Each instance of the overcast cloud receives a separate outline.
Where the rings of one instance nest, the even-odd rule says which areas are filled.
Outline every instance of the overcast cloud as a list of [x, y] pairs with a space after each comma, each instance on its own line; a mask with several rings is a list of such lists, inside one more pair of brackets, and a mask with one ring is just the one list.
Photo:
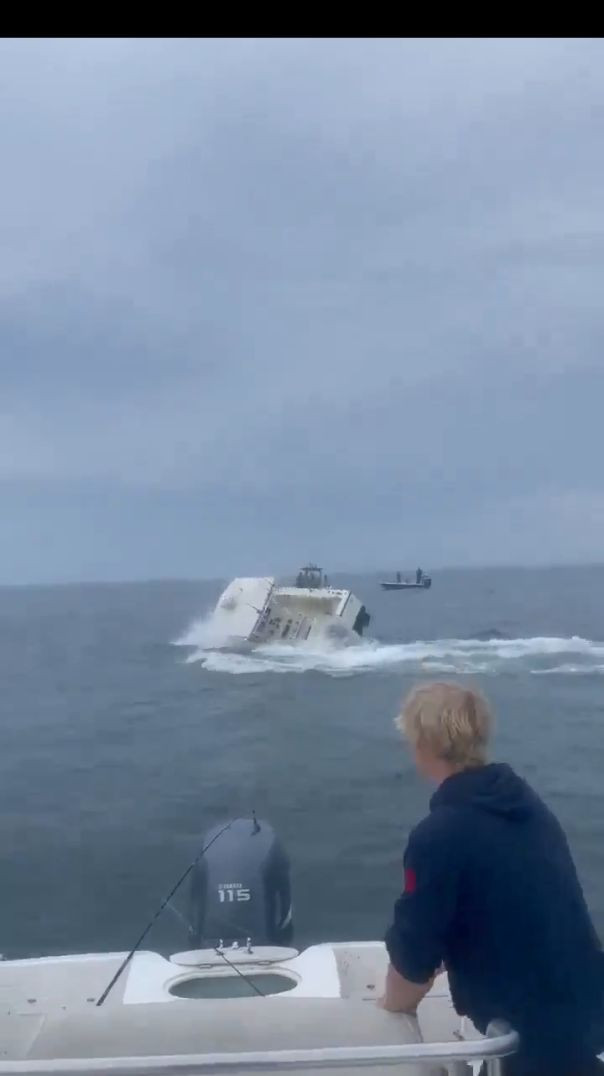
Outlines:
[[342, 41], [5, 40], [0, 43], [0, 493], [0, 580], [8, 582], [293, 571], [309, 555], [329, 569], [604, 560], [603, 328], [604, 240], [604, 43], [598, 40]]

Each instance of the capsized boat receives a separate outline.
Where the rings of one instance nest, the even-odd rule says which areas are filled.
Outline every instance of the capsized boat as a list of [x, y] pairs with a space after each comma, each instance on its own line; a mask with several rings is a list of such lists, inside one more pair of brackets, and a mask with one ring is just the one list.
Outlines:
[[382, 991], [388, 960], [384, 945], [379, 941], [328, 942], [311, 946], [300, 952], [285, 943], [285, 930], [292, 930], [287, 858], [270, 825], [253, 819], [237, 819], [212, 832], [196, 862], [189, 895], [198, 909], [188, 937], [195, 947], [166, 956], [150, 951], [79, 954], [0, 962], [0, 1076], [51, 1073], [55, 1076], [161, 1076], [309, 1072], [325, 1076], [334, 1069], [384, 1076], [396, 1066], [408, 1076], [441, 1076], [471, 1072], [461, 1063], [487, 1061], [489, 1072], [498, 1073], [496, 1059], [514, 1052], [518, 1040], [514, 1031], [496, 1021], [485, 1038], [465, 1019], [461, 1023], [453, 1008], [446, 975], [440, 975], [418, 1009], [418, 1017], [384, 1012], [376, 1003]]
[[256, 646], [270, 643], [309, 644], [333, 641], [346, 644], [359, 640], [370, 621], [370, 617], [362, 601], [349, 590], [330, 586], [321, 569], [310, 563], [300, 570], [293, 586], [279, 586], [273, 577], [245, 577], [233, 579], [220, 596], [212, 616], [212, 627], [217, 638], [224, 639], [224, 647]]

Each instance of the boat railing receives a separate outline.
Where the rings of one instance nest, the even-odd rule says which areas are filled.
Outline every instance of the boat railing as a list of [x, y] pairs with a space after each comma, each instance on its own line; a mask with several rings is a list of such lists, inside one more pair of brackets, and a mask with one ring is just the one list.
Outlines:
[[154, 1072], [177, 1076], [210, 1076], [241, 1076], [248, 1073], [259, 1073], [337, 1069], [347, 1070], [374, 1067], [415, 1065], [420, 1066], [444, 1066], [449, 1076], [460, 1076], [468, 1071], [468, 1067], [484, 1063], [488, 1076], [502, 1076], [502, 1058], [515, 1053], [518, 1047], [518, 1034], [502, 1021], [495, 1021], [490, 1024], [485, 1038], [441, 1043], [419, 1043], [383, 1046], [314, 1048], [308, 1049], [141, 1057], [0, 1061], [0, 1076], [11, 1074], [80, 1074], [90, 1076], [147, 1076]]

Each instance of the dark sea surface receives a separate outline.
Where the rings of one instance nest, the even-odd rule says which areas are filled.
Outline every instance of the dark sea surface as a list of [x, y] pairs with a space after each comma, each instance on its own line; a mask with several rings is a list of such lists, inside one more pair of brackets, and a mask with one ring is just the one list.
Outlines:
[[[392, 722], [402, 695], [417, 679], [460, 676], [483, 687], [497, 709], [496, 757], [511, 762], [552, 805], [566, 828], [596, 925], [604, 933], [604, 568], [568, 568], [537, 571], [489, 570], [437, 572], [430, 592], [382, 593], [376, 577], [335, 577], [362, 597], [373, 617], [367, 642], [358, 648], [323, 654], [272, 651], [245, 656], [206, 652], [203, 618], [220, 592], [221, 583], [181, 582], [0, 589], [0, 760], [1, 952], [8, 956], [128, 948], [200, 845], [202, 835], [213, 823], [255, 810], [274, 824], [292, 858], [297, 943], [381, 937], [400, 883], [402, 850], [408, 831], [426, 811], [430, 790], [418, 780]], [[145, 945], [166, 951], [187, 946], [185, 933], [176, 916], [166, 912]]]

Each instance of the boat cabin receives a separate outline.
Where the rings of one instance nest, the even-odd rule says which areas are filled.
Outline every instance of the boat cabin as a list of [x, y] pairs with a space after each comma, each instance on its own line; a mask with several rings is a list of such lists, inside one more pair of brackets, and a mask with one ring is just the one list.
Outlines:
[[297, 576], [295, 585], [297, 588], [314, 589], [320, 589], [328, 586], [328, 580], [323, 574], [321, 568], [313, 564], [308, 564], [299, 571]]

